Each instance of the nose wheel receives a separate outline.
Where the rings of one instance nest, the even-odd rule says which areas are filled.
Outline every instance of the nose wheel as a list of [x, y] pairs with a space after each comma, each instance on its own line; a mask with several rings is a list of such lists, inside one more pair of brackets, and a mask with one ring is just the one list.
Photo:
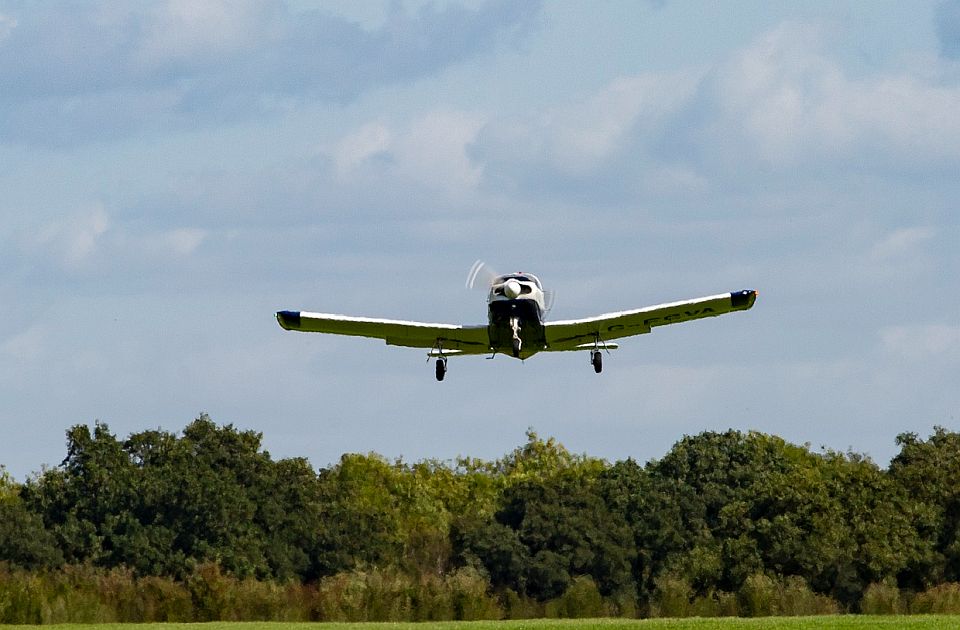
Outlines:
[[437, 381], [443, 381], [447, 370], [447, 359], [443, 357], [436, 359], [436, 377]]

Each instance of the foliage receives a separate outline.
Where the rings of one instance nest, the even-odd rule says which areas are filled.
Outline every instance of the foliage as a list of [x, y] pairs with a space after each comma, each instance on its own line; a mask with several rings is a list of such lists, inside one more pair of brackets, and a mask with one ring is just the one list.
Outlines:
[[901, 582], [912, 588], [919, 589], [932, 584], [960, 581], [960, 486], [955, 482], [960, 476], [960, 434], [949, 432], [942, 427], [936, 427], [933, 435], [926, 441], [911, 433], [903, 433], [896, 438], [901, 452], [891, 461], [889, 472], [892, 479], [905, 493], [916, 501], [912, 525], [920, 540], [920, 551], [910, 564], [909, 569], [901, 578]]
[[944, 583], [933, 587], [915, 596], [910, 606], [911, 612], [915, 614], [960, 614], [960, 583]]
[[900, 614], [905, 611], [901, 596], [901, 592], [891, 580], [883, 582], [870, 584], [866, 590], [860, 604], [861, 613], [872, 615], [887, 615]]
[[42, 517], [25, 505], [20, 496], [21, 489], [0, 465], [0, 560], [12, 565], [30, 569], [51, 568], [62, 565], [64, 559], [53, 535], [44, 525]]
[[568, 452], [560, 443], [528, 431], [526, 442], [498, 461], [390, 461], [376, 454], [346, 454], [331, 467], [315, 471], [304, 458], [272, 460], [259, 433], [218, 425], [203, 413], [179, 434], [150, 429], [119, 440], [105, 424], [77, 425], [67, 431], [67, 453], [62, 463], [18, 485], [0, 466], [0, 620], [27, 622], [276, 620], [413, 621], [541, 617], [803, 615], [856, 611], [879, 613], [960, 611], [960, 436], [938, 427], [926, 441], [911, 433], [898, 436], [899, 452], [886, 471], [858, 453], [816, 452], [758, 432], [707, 432], [683, 438], [660, 459], [642, 465], [630, 459], [613, 463]]

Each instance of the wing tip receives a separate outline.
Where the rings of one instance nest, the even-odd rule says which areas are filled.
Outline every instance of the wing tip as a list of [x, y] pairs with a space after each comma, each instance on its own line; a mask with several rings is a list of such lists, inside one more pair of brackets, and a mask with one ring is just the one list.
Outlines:
[[730, 293], [732, 308], [740, 310], [746, 310], [751, 308], [754, 304], [758, 295], [758, 290], [747, 289], [745, 290], [737, 291]]
[[301, 315], [300, 311], [277, 311], [276, 317], [280, 326], [287, 330], [295, 330], [301, 328]]

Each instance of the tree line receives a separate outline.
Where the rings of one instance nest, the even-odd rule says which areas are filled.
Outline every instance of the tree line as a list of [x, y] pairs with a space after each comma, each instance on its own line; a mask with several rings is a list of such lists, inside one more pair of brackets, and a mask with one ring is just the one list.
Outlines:
[[346, 454], [335, 465], [316, 471], [304, 458], [274, 459], [262, 447], [262, 434], [219, 425], [203, 414], [178, 434], [150, 429], [119, 440], [104, 423], [68, 429], [66, 459], [20, 484], [0, 473], [0, 622], [111, 620], [309, 619], [382, 620], [557, 616], [744, 615], [849, 612], [960, 611], [960, 434], [938, 427], [926, 440], [907, 432], [896, 437], [899, 452], [885, 469], [857, 453], [817, 452], [759, 432], [707, 432], [682, 438], [661, 458], [642, 464], [630, 459], [613, 463], [570, 452], [557, 442], [528, 431], [527, 442], [497, 461], [390, 461], [376, 454]]

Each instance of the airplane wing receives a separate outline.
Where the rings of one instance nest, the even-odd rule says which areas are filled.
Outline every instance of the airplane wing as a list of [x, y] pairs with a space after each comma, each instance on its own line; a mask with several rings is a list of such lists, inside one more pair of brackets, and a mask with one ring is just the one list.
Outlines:
[[611, 340], [651, 332], [652, 327], [684, 322], [752, 308], [757, 296], [757, 290], [745, 290], [620, 312], [609, 313], [589, 318], [544, 323], [548, 351], [582, 350], [593, 349], [599, 338], [601, 348], [615, 348], [616, 344], [603, 343]]
[[381, 319], [296, 311], [279, 311], [276, 315], [279, 325], [287, 330], [367, 337], [382, 339], [389, 345], [433, 349], [441, 347], [444, 355], [468, 354], [483, 354], [489, 352], [489, 337], [486, 325], [468, 326]]

